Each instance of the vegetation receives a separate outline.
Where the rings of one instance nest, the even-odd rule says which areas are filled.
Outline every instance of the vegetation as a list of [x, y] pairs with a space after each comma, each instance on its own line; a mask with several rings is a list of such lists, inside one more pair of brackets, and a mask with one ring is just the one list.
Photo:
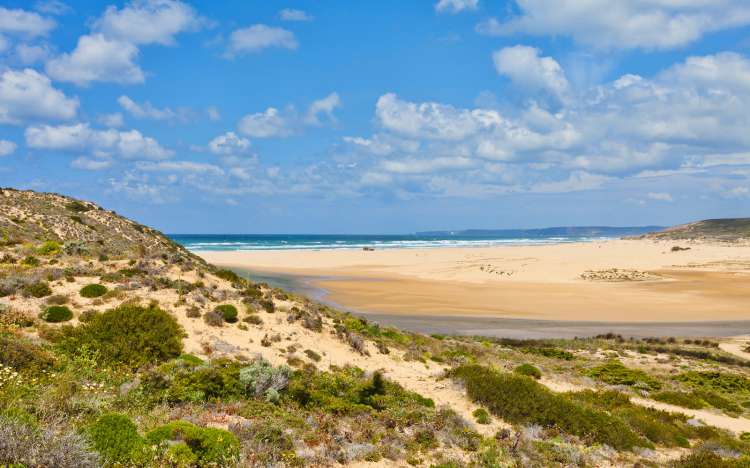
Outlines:
[[40, 317], [47, 322], [55, 323], [68, 321], [73, 318], [73, 313], [68, 307], [64, 306], [51, 306], [46, 308]]
[[92, 445], [108, 464], [128, 464], [133, 462], [143, 455], [144, 447], [144, 440], [138, 433], [136, 425], [126, 416], [121, 414], [112, 413], [102, 415], [87, 429], [86, 434]]
[[233, 323], [237, 321], [238, 311], [234, 305], [230, 304], [222, 304], [215, 307], [215, 312], [221, 315], [224, 321], [229, 323]]
[[33, 283], [27, 284], [23, 289], [23, 295], [27, 297], [42, 298], [51, 295], [52, 291], [47, 282], [42, 281], [38, 281]]
[[518, 374], [528, 376], [538, 380], [542, 375], [540, 370], [536, 367], [527, 363], [525, 363], [518, 366], [513, 371]]
[[633, 386], [650, 390], [659, 390], [662, 384], [656, 379], [652, 377], [640, 370], [627, 368], [620, 361], [615, 359], [604, 364], [591, 369], [585, 374], [591, 377], [611, 385], [618, 385]]
[[99, 284], [90, 284], [83, 287], [79, 292], [80, 296], [86, 298], [97, 298], [105, 295], [108, 291], [107, 287], [103, 285]]

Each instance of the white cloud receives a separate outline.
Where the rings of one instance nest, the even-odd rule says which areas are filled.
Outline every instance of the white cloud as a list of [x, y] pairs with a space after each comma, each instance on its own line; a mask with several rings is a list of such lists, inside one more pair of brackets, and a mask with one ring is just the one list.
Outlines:
[[277, 108], [269, 107], [264, 112], [260, 113], [249, 114], [243, 117], [238, 124], [238, 130], [244, 135], [256, 138], [264, 138], [288, 136], [292, 133], [291, 124], [288, 118], [284, 117]]
[[335, 123], [336, 119], [333, 113], [334, 109], [341, 107], [341, 100], [339, 96], [335, 91], [327, 96], [321, 99], [313, 101], [313, 102], [309, 107], [305, 119], [305, 123], [312, 125], [321, 125], [320, 116], [322, 114], [331, 122]]
[[113, 162], [111, 159], [94, 159], [81, 156], [75, 159], [71, 163], [71, 167], [78, 169], [92, 171], [96, 171], [106, 169], [112, 166]]
[[435, 10], [438, 12], [445, 12], [454, 14], [466, 10], [476, 10], [478, 6], [478, 0], [439, 0], [435, 5]]
[[31, 65], [36, 63], [45, 61], [50, 55], [50, 50], [48, 46], [44, 45], [32, 45], [21, 43], [16, 46], [15, 50], [15, 54], [20, 62], [25, 65]]
[[119, 128], [124, 126], [124, 119], [122, 114], [118, 112], [114, 113], [98, 115], [97, 121], [106, 127], [111, 128]]
[[204, 163], [199, 163], [188, 161], [164, 161], [162, 162], [137, 162], [136, 165], [137, 169], [147, 172], [182, 172], [208, 174], [220, 176], [224, 174], [224, 171], [219, 167], [215, 165]]
[[192, 7], [185, 3], [175, 0], [136, 0], [120, 9], [114, 6], [109, 6], [101, 17], [94, 22], [92, 31], [101, 33], [108, 38], [136, 45], [156, 44], [167, 45], [173, 45], [177, 34], [199, 28], [203, 21], [197, 14]]
[[218, 136], [211, 140], [208, 145], [209, 151], [218, 155], [225, 155], [240, 154], [248, 150], [250, 146], [250, 142], [248, 139], [240, 137], [233, 132], [226, 132], [226, 133]]
[[52, 150], [77, 151], [89, 151], [98, 156], [105, 157], [113, 154], [128, 159], [164, 159], [172, 156], [173, 151], [163, 147], [153, 138], [144, 136], [138, 130], [118, 131], [113, 129], [103, 130], [91, 129], [88, 124], [79, 123], [74, 125], [65, 125], [55, 126], [45, 125], [29, 127], [25, 132], [26, 143], [30, 148]]
[[280, 11], [279, 14], [280, 19], [284, 21], [292, 21], [296, 22], [303, 21], [312, 21], [314, 18], [302, 10], [285, 8]]
[[63, 15], [72, 12], [72, 8], [66, 4], [59, 0], [41, 0], [36, 2], [34, 7], [37, 11], [48, 14], [53, 15]]
[[9, 9], [4, 7], [0, 7], [0, 33], [23, 36], [30, 38], [47, 35], [56, 25], [52, 19], [46, 18], [37, 13], [19, 9]]
[[57, 80], [71, 82], [83, 86], [95, 81], [111, 82], [125, 84], [142, 83], [146, 77], [135, 61], [140, 51], [133, 44], [108, 38], [100, 34], [80, 36], [77, 46], [71, 53], [63, 54], [47, 62], [46, 67], [47, 73]]
[[21, 71], [6, 69], [0, 76], [0, 123], [13, 124], [19, 124], [27, 120], [48, 119], [66, 120], [75, 117], [79, 104], [78, 98], [69, 98], [61, 91], [53, 87], [49, 78], [32, 69], [27, 68]]
[[140, 119], [165, 120], [173, 120], [179, 118], [181, 118], [179, 113], [167, 107], [160, 109], [155, 107], [148, 101], [146, 101], [142, 104], [137, 103], [127, 96], [122, 94], [117, 100], [118, 104], [127, 112], [134, 117]]
[[462, 157], [437, 157], [439, 158], [421, 159], [391, 160], [381, 162], [383, 169], [388, 172], [403, 174], [410, 174], [431, 173], [444, 170], [464, 169], [475, 166], [478, 163], [470, 158]]
[[350, 144], [363, 149], [372, 154], [382, 156], [391, 154], [395, 152], [412, 153], [418, 151], [420, 146], [419, 142], [394, 137], [390, 135], [376, 134], [370, 138], [354, 137], [347, 136], [343, 137], [343, 141]]
[[210, 106], [207, 110], [207, 115], [210, 121], [217, 121], [221, 119], [221, 115], [219, 110], [218, 108], [214, 106]]
[[547, 92], [561, 99], [568, 91], [569, 86], [564, 72], [557, 61], [550, 57], [541, 57], [539, 49], [522, 45], [503, 48], [493, 53], [493, 61], [497, 72], [510, 78], [518, 86]]
[[255, 53], [267, 48], [278, 47], [293, 50], [297, 49], [298, 43], [293, 33], [283, 28], [273, 27], [261, 24], [257, 24], [249, 27], [235, 30], [231, 33], [228, 46], [224, 56], [229, 58], [246, 53]]
[[603, 184], [612, 178], [603, 175], [593, 174], [583, 171], [573, 171], [566, 179], [557, 181], [541, 182], [535, 184], [531, 186], [530, 191], [538, 193], [563, 193], [590, 190], [600, 188]]
[[647, 198], [651, 199], [651, 200], [667, 202], [672, 202], [673, 198], [671, 194], [667, 192], [651, 192], [647, 193]]
[[9, 155], [15, 152], [17, 146], [14, 142], [7, 140], [0, 139], [0, 157]]
[[683, 46], [699, 39], [707, 33], [750, 24], [750, 4], [745, 0], [619, 0], [615, 2], [604, 1], [556, 0], [516, 0], [520, 14], [504, 21], [491, 18], [477, 25], [477, 32], [490, 35], [511, 35], [521, 33], [546, 36], [567, 35], [579, 42], [596, 48], [613, 49], [643, 48], [648, 49], [668, 49]]

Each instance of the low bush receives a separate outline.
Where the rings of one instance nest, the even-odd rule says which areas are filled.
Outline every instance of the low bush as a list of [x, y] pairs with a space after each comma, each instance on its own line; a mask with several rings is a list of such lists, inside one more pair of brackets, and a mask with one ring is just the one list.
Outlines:
[[85, 439], [77, 434], [52, 428], [39, 428], [28, 423], [0, 417], [0, 466], [12, 468], [33, 467], [78, 468], [93, 468], [101, 466], [99, 458], [96, 453], [90, 450]]
[[189, 318], [197, 318], [201, 317], [201, 313], [200, 308], [194, 305], [191, 306], [186, 309], [186, 316]]
[[255, 325], [261, 325], [264, 323], [263, 322], [262, 318], [255, 314], [250, 314], [243, 318], [244, 322]]
[[40, 260], [33, 256], [26, 256], [21, 262], [21, 264], [27, 266], [32, 267], [36, 267], [40, 265]]
[[224, 359], [216, 359], [208, 365], [201, 365], [195, 359], [179, 359], [183, 365], [174, 366], [170, 363], [164, 365], [156, 381], [157, 385], [161, 379], [165, 379], [169, 383], [164, 396], [166, 400], [174, 403], [185, 402], [200, 402], [239, 399], [245, 395], [245, 389], [240, 380], [240, 373], [241, 363]]
[[483, 408], [478, 408], [472, 412], [473, 417], [474, 415], [475, 421], [479, 424], [488, 424], [491, 422], [491, 418], [488, 412]]
[[211, 326], [219, 327], [223, 326], [224, 320], [223, 315], [213, 311], [209, 311], [211, 312], [206, 312], [203, 316], [205, 323]]
[[53, 323], [57, 323], [71, 320], [73, 317], [73, 313], [68, 307], [64, 306], [50, 306], [45, 309], [40, 318], [48, 322]]
[[536, 367], [527, 363], [525, 363], [518, 366], [513, 371], [518, 374], [528, 376], [538, 380], [542, 375], [540, 370]]
[[218, 269], [214, 274], [218, 277], [225, 280], [238, 284], [243, 283], [241, 282], [246, 281], [240, 277], [233, 271], [226, 269]]
[[538, 424], [545, 427], [556, 427], [563, 431], [589, 441], [604, 443], [619, 450], [648, 445], [621, 421], [602, 411], [587, 408], [549, 390], [531, 379], [509, 373], [501, 373], [479, 365], [466, 365], [455, 369], [449, 374], [454, 378], [464, 383], [469, 397], [489, 409], [492, 413], [508, 422], [516, 424]]
[[58, 242], [52, 241], [46, 241], [39, 246], [36, 250], [37, 254], [46, 256], [55, 255], [59, 254], [61, 250], [61, 246]]
[[133, 368], [166, 360], [180, 355], [183, 347], [181, 342], [185, 332], [170, 314], [156, 307], [143, 307], [136, 305], [125, 304], [95, 316], [88, 322], [74, 328], [70, 327], [63, 329], [63, 338], [60, 345], [63, 350], [72, 354], [84, 346], [97, 351], [103, 361], [115, 365], [122, 364]]
[[705, 407], [706, 403], [697, 395], [693, 392], [689, 393], [676, 391], [663, 391], [650, 396], [655, 400], [678, 406], [691, 409], [700, 409]]
[[262, 308], [268, 313], [274, 313], [275, 311], [275, 306], [272, 300], [261, 300], [259, 303]]
[[126, 466], [135, 465], [145, 446], [144, 440], [138, 433], [136, 426], [127, 416], [116, 413], [110, 413], [101, 416], [86, 430], [86, 434], [93, 447], [108, 464], [121, 464]]
[[221, 315], [224, 321], [229, 323], [233, 323], [237, 321], [238, 311], [234, 305], [230, 304], [222, 304], [215, 307], [215, 312]]
[[587, 371], [586, 375], [595, 379], [611, 385], [620, 385], [640, 387], [650, 390], [659, 390], [661, 387], [661, 383], [641, 370], [629, 368], [625, 366], [618, 360], [614, 359], [602, 365], [593, 368]]
[[304, 352], [306, 356], [310, 359], [315, 362], [319, 362], [322, 358], [320, 354], [310, 349], [306, 349]]
[[[152, 445], [168, 447], [172, 450], [176, 446], [180, 446], [178, 450], [183, 457], [196, 459], [196, 466], [233, 466], [239, 461], [240, 443], [235, 435], [225, 430], [213, 428], [203, 428], [186, 421], [174, 421], [146, 433], [146, 440]], [[187, 450], [195, 456], [190, 457]]]
[[69, 300], [68, 296], [60, 294], [56, 294], [48, 297], [47, 298], [45, 302], [49, 305], [62, 305], [66, 304], [70, 301]]
[[287, 387], [292, 370], [286, 366], [274, 367], [267, 361], [263, 359], [258, 359], [248, 366], [242, 368], [239, 373], [239, 379], [249, 394], [259, 397], [264, 397], [270, 400], [276, 394]]
[[29, 371], [36, 372], [45, 369], [51, 368], [54, 362], [52, 355], [39, 346], [30, 342], [25, 339], [12, 335], [0, 335], [0, 364], [10, 367], [18, 371]]
[[100, 313], [96, 310], [92, 309], [88, 309], [80, 313], [78, 319], [81, 323], [90, 322], [95, 316], [99, 314]]
[[25, 297], [29, 297], [40, 298], [48, 296], [52, 294], [52, 291], [47, 282], [41, 281], [28, 284], [23, 288], [22, 293]]
[[742, 375], [736, 374], [725, 373], [714, 371], [704, 371], [700, 372], [694, 371], [689, 371], [679, 375], [674, 379], [687, 384], [695, 388], [724, 393], [750, 392], [750, 380]]
[[79, 292], [80, 296], [86, 298], [95, 298], [100, 297], [107, 293], [108, 289], [106, 286], [99, 284], [90, 284], [83, 287]]

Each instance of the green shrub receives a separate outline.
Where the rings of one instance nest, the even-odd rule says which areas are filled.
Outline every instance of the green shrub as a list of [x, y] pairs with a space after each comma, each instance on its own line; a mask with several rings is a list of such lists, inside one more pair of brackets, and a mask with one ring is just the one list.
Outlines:
[[[213, 428], [202, 428], [186, 421], [174, 421], [148, 432], [145, 439], [152, 445], [160, 445], [168, 447], [181, 443], [189, 449], [197, 460], [197, 466], [231, 466], [238, 462], [240, 450], [240, 443], [236, 436], [227, 431]], [[181, 447], [180, 451], [184, 453], [185, 449]]]
[[61, 246], [58, 242], [52, 241], [47, 241], [42, 244], [36, 249], [37, 254], [46, 256], [59, 254], [61, 250]]
[[526, 348], [521, 348], [520, 351], [531, 354], [535, 354], [550, 358], [558, 359], [568, 361], [575, 359], [575, 355], [568, 351], [556, 348], [550, 347], [528, 347]]
[[100, 297], [107, 293], [108, 289], [106, 286], [99, 284], [90, 284], [83, 287], [79, 292], [80, 296], [86, 298], [95, 298]]
[[138, 434], [136, 426], [127, 416], [116, 413], [110, 413], [100, 417], [85, 431], [94, 449], [110, 464], [120, 463], [126, 465], [131, 465], [144, 448], [144, 439]]
[[243, 318], [244, 322], [255, 325], [261, 325], [263, 324], [263, 320], [258, 315], [254, 314], [250, 314]]
[[86, 346], [97, 351], [102, 360], [111, 364], [120, 364], [135, 367], [162, 361], [179, 356], [183, 348], [182, 343], [184, 331], [170, 314], [156, 307], [144, 307], [126, 304], [96, 315], [88, 322], [74, 328], [70, 327], [63, 330], [65, 334], [60, 345], [62, 349], [72, 354], [82, 347]]
[[618, 360], [615, 359], [591, 369], [585, 374], [595, 379], [611, 385], [619, 385], [644, 387], [650, 390], [659, 390], [661, 387], [661, 383], [641, 370], [635, 369], [631, 369], [625, 366]]
[[304, 352], [307, 356], [310, 359], [315, 362], [319, 362], [322, 358], [320, 354], [310, 349], [306, 349]]
[[73, 313], [68, 307], [64, 306], [50, 306], [45, 309], [40, 318], [48, 322], [57, 323], [71, 320], [73, 317]]
[[720, 409], [732, 415], [738, 415], [742, 413], [742, 408], [732, 401], [714, 392], [701, 390], [696, 390], [694, 393], [700, 398], [713, 407]]
[[263, 309], [268, 313], [274, 313], [275, 311], [275, 306], [272, 300], [261, 300], [259, 304], [260, 304]]
[[705, 371], [701, 372], [693, 371], [689, 371], [679, 375], [674, 379], [686, 383], [695, 388], [724, 393], [750, 392], [750, 379], [738, 374], [725, 373], [714, 371]]
[[95, 316], [99, 314], [98, 310], [89, 309], [80, 313], [78, 319], [81, 323], [90, 322]]
[[477, 408], [472, 414], [478, 424], [490, 424], [491, 418], [489, 414], [486, 409], [482, 408]]
[[291, 373], [291, 368], [284, 366], [278, 367], [274, 367], [267, 361], [263, 359], [258, 359], [248, 366], [241, 368], [239, 375], [239, 380], [244, 386], [249, 395], [269, 397], [287, 387]]
[[465, 365], [451, 371], [451, 377], [463, 382], [470, 398], [488, 408], [490, 412], [508, 422], [516, 424], [538, 424], [545, 427], [556, 427], [563, 431], [580, 437], [585, 440], [605, 443], [617, 449], [629, 449], [635, 446], [646, 446], [647, 442], [643, 441], [621, 421], [602, 411], [585, 407], [551, 391], [529, 378], [509, 373], [501, 373], [479, 365]]
[[72, 201], [67, 204], [66, 207], [69, 210], [78, 213], [86, 212], [92, 210], [92, 206], [86, 204], [79, 201]]
[[23, 288], [22, 292], [25, 297], [29, 297], [40, 298], [48, 296], [52, 294], [52, 291], [47, 282], [41, 281], [36, 282], [28, 284]]
[[49, 305], [62, 305], [66, 304], [70, 301], [69, 300], [68, 296], [60, 294], [58, 294], [47, 297], [46, 302]]
[[36, 267], [40, 265], [40, 260], [33, 256], [26, 256], [21, 262], [22, 265], [33, 267]]
[[540, 370], [536, 367], [528, 363], [524, 363], [515, 368], [514, 372], [518, 374], [528, 376], [538, 380], [542, 375]]
[[663, 391], [652, 395], [652, 399], [677, 406], [692, 409], [700, 409], [706, 406], [705, 402], [697, 395], [693, 392], [689, 393], [676, 391]]
[[215, 307], [215, 312], [220, 314], [222, 316], [223, 320], [229, 323], [233, 323], [237, 321], [238, 311], [234, 305], [230, 304], [222, 304]]
[[227, 269], [218, 269], [214, 274], [218, 277], [225, 280], [229, 281], [233, 283], [242, 283], [244, 280], [238, 276], [235, 272]]
[[41, 347], [22, 338], [11, 335], [0, 335], [0, 364], [10, 367], [18, 371], [31, 371], [35, 372], [52, 367], [54, 361], [52, 356]]
[[[240, 380], [240, 373], [241, 363], [224, 359], [215, 359], [209, 366], [196, 364], [195, 357], [189, 358], [185, 356], [179, 360], [188, 365], [173, 369], [168, 369], [166, 380], [171, 381], [164, 397], [171, 402], [184, 402], [188, 401], [197, 402], [238, 399], [245, 395], [245, 389]], [[169, 364], [164, 365], [169, 368]]]

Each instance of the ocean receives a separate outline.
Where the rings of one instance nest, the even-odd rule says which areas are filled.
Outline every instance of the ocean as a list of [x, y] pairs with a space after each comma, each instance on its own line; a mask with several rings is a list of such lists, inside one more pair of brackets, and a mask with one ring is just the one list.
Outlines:
[[654, 227], [620, 228], [585, 228], [556, 228], [521, 230], [438, 232], [399, 235], [276, 235], [238, 234], [170, 234], [170, 238], [193, 251], [269, 250], [316, 250], [373, 248], [378, 249], [397, 249], [451, 247], [474, 247], [515, 244], [524, 245], [553, 244], [611, 239], [629, 235], [635, 235], [650, 231]]

